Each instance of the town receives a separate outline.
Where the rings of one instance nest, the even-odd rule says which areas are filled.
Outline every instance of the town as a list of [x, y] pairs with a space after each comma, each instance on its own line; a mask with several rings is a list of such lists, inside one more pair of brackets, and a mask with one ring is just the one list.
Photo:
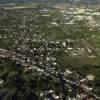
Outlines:
[[0, 6], [0, 100], [6, 100], [9, 98], [13, 98], [10, 100], [15, 100], [17, 97], [22, 98], [22, 100], [26, 100], [26, 98], [29, 100], [99, 100], [100, 90], [100, 74], [99, 76], [100, 68], [100, 47], [99, 43], [100, 39], [100, 12], [99, 8], [87, 7], [83, 6], [77, 7], [78, 6], [73, 7], [70, 5], [63, 5], [63, 8], [60, 4], [50, 5], [36, 4], [34, 3], [30, 5], [6, 5]]

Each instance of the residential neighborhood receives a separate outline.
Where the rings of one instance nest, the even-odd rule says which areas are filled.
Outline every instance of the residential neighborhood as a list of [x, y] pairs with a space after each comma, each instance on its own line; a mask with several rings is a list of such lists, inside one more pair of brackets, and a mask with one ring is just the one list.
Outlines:
[[81, 0], [77, 1], [74, 1], [74, 3], [67, 3], [59, 1], [59, 2], [49, 2], [44, 1], [40, 2], [28, 2], [5, 4], [0, 4], [0, 100], [99, 100], [100, 98], [100, 44], [100, 7], [95, 4], [93, 5], [80, 3]]

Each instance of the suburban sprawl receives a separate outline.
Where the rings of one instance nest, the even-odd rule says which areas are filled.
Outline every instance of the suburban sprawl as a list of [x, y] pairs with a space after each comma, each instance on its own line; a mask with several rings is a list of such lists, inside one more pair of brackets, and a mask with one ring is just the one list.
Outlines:
[[74, 5], [62, 3], [61, 4], [57, 3], [24, 3], [20, 4], [13, 3], [9, 4], [0, 4], [0, 100], [100, 100], [100, 8], [98, 4], [95, 6], [88, 5], [90, 6], [84, 5]]

